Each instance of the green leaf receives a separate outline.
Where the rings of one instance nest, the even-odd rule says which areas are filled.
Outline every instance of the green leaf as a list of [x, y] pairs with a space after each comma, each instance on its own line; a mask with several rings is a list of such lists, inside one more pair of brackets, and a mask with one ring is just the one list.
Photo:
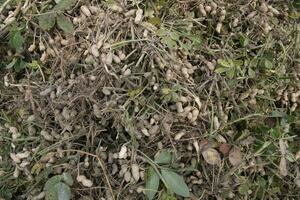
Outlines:
[[78, 0], [60, 0], [57, 5], [52, 9], [55, 11], [64, 11], [69, 9], [74, 6], [77, 1]]
[[54, 187], [57, 191], [58, 200], [69, 200], [71, 196], [71, 191], [69, 186], [63, 183], [59, 183], [54, 186]]
[[234, 59], [236, 60], [232, 60], [232, 64], [235, 66], [239, 67], [243, 65], [244, 63], [244, 61], [239, 59]]
[[157, 35], [161, 37], [167, 35], [167, 33], [164, 29], [160, 28], [162, 29], [158, 29], [156, 32]]
[[31, 63], [27, 63], [27, 67], [33, 70], [35, 70], [39, 69], [40, 66], [37, 60], [33, 60]]
[[162, 169], [161, 172], [164, 179], [167, 185], [165, 186], [168, 188], [173, 192], [183, 197], [188, 197], [190, 196], [188, 187], [185, 182], [182, 176], [181, 176], [174, 172], [170, 170]]
[[151, 18], [147, 21], [153, 25], [160, 25], [161, 23], [161, 19], [157, 17], [153, 17]]
[[218, 62], [218, 64], [224, 67], [231, 68], [232, 67], [232, 63], [231, 60], [227, 60], [219, 59]]
[[52, 187], [48, 190], [46, 192], [46, 200], [70, 200], [71, 196], [71, 191], [69, 186], [64, 183], [60, 182], [58, 183], [57, 183]]
[[269, 60], [268, 59], [264, 59], [263, 66], [268, 69], [271, 69], [273, 67], [273, 63]]
[[155, 193], [156, 194], [158, 190], [159, 184], [160, 179], [159, 176], [152, 167], [149, 167], [146, 183], [145, 189], [145, 194], [148, 199], [151, 200], [155, 197]]
[[49, 167], [44, 170], [37, 175], [36, 178], [35, 177], [37, 183], [38, 183], [48, 178], [48, 177], [53, 171], [53, 167], [51, 167], [53, 166]]
[[48, 13], [46, 14], [42, 14], [41, 17], [40, 15], [38, 19], [40, 27], [44, 30], [49, 30], [54, 27], [55, 23], [55, 19], [56, 15], [53, 13]]
[[190, 53], [188, 52], [192, 50], [192, 42], [188, 40], [184, 43], [180, 41], [178, 41], [181, 47], [182, 48], [187, 52], [185, 53]]
[[165, 37], [163, 37], [161, 41], [163, 43], [167, 45], [169, 47], [167, 48], [172, 48], [177, 44], [176, 41], [174, 41], [171, 37], [167, 36]]
[[222, 67], [218, 67], [215, 71], [215, 72], [220, 74], [225, 72], [229, 69], [228, 68]]
[[16, 64], [17, 60], [18, 59], [14, 58], [13, 59], [6, 67], [6, 69], [10, 69]]
[[155, 155], [155, 159], [154, 162], [158, 164], [170, 164], [172, 160], [172, 153], [165, 150], [162, 150]]
[[226, 75], [231, 79], [233, 79], [235, 75], [235, 68], [233, 68], [229, 69], [227, 72], [226, 70]]
[[69, 33], [74, 32], [74, 30], [73, 23], [70, 21], [71, 20], [63, 15], [59, 15], [58, 17], [57, 15], [57, 23], [58, 27], [64, 31], [65, 33]]
[[67, 173], [63, 173], [62, 176], [62, 180], [67, 184], [70, 186], [74, 185], [73, 184], [73, 179], [71, 175], [72, 174], [65, 172]]
[[247, 37], [241, 36], [240, 39], [240, 41], [239, 41], [242, 47], [246, 47], [249, 43], [249, 39]]
[[238, 188], [238, 190], [241, 195], [245, 195], [248, 194], [249, 189], [249, 185], [247, 183], [240, 185]]
[[192, 44], [194, 48], [200, 48], [202, 45], [202, 37], [198, 35], [199, 36], [192, 36], [188, 37], [192, 42]]
[[173, 91], [169, 88], [166, 87], [162, 88], [162, 93], [165, 95], [167, 95], [171, 93]]
[[13, 49], [18, 49], [22, 48], [23, 44], [24, 44], [25, 40], [21, 34], [20, 31], [15, 31], [11, 33], [10, 36], [9, 43], [10, 47], [15, 48]]
[[176, 197], [173, 197], [175, 196], [171, 193], [167, 191], [168, 192], [163, 192], [162, 197], [161, 199], [166, 200], [177, 200]]
[[272, 194], [280, 193], [280, 188], [278, 187], [272, 187], [274, 188], [270, 188], [269, 190], [271, 193]]
[[179, 37], [180, 37], [178, 33], [174, 32], [172, 32], [171, 31], [170, 36], [172, 39], [177, 41], [178, 39], [179, 41]]
[[263, 188], [267, 187], [267, 181], [262, 177], [258, 177], [257, 180], [258, 185]]
[[171, 101], [173, 102], [177, 102], [179, 98], [178, 94], [174, 92], [174, 93], [171, 94]]
[[255, 76], [255, 71], [251, 68], [249, 68], [248, 71], [248, 75], [250, 78], [254, 78]]
[[61, 175], [57, 175], [55, 176], [54, 176], [47, 180], [47, 181], [44, 187], [44, 190], [47, 191], [49, 190], [62, 180], [63, 177]]
[[17, 72], [18, 72], [25, 68], [27, 64], [24, 60], [20, 59], [18, 59], [14, 66], [14, 70]]
[[163, 6], [167, 3], [166, 0], [158, 0], [158, 5], [163, 7]]

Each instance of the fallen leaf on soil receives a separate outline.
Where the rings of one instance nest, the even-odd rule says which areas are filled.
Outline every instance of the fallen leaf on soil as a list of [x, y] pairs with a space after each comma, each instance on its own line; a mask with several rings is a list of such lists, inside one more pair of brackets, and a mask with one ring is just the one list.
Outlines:
[[298, 151], [295, 156], [296, 161], [297, 160], [300, 160], [300, 151]]
[[285, 157], [281, 157], [280, 163], [279, 166], [280, 174], [283, 176], [287, 176], [288, 174], [287, 165]]
[[221, 143], [219, 147], [219, 151], [225, 156], [229, 156], [228, 155], [231, 147], [232, 146], [227, 143]]
[[209, 164], [214, 165], [220, 163], [221, 159], [219, 154], [218, 151], [212, 148], [209, 148], [207, 149], [203, 151], [202, 150], [202, 155], [205, 161]]
[[199, 142], [199, 147], [200, 151], [204, 151], [208, 149], [211, 145], [207, 139], [204, 139]]
[[227, 143], [227, 141], [224, 136], [223, 136], [220, 134], [219, 133], [216, 137], [217, 142], [222, 143]]
[[295, 179], [294, 180], [294, 181], [298, 188], [299, 187], [300, 189], [300, 174], [298, 166], [296, 170], [297, 174]]
[[200, 148], [197, 140], [194, 140], [193, 143], [193, 145], [197, 153], [197, 159], [199, 162], [200, 158]]
[[280, 151], [282, 155], [285, 155], [286, 153], [286, 143], [281, 139], [280, 138], [279, 143]]
[[234, 149], [233, 147], [229, 153], [229, 159], [230, 163], [234, 166], [239, 166], [237, 165], [241, 164], [242, 160], [242, 156], [241, 152], [239, 148], [234, 147]]
[[251, 136], [248, 136], [248, 137], [240, 142], [241, 145], [244, 146], [248, 146], [254, 143], [255, 142], [255, 138]]
[[119, 159], [124, 159], [127, 151], [127, 148], [124, 144], [121, 148], [121, 149], [119, 153]]

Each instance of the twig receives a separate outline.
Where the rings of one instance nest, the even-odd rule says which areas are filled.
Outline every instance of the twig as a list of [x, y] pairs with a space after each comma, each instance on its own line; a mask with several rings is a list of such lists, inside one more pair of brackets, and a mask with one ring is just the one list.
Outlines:
[[108, 69], [106, 64], [104, 64], [104, 67], [106, 71], [109, 75], [114, 76], [118, 81], [119, 77], [114, 73], [109, 71], [109, 69]]

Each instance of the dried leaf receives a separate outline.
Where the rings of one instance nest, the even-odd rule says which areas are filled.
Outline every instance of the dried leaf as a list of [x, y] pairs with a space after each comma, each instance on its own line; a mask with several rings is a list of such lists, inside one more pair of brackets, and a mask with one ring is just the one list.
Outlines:
[[126, 157], [127, 149], [126, 145], [123, 145], [121, 148], [120, 152], [119, 153], [119, 159], [124, 159]]
[[212, 148], [209, 148], [207, 149], [203, 151], [202, 150], [202, 155], [205, 161], [209, 164], [214, 165], [220, 163], [221, 159], [219, 154], [217, 150], [216, 152], [216, 150]]
[[244, 146], [248, 146], [254, 143], [255, 142], [255, 138], [251, 136], [248, 136], [247, 138], [241, 141], [240, 142], [241, 145]]
[[200, 159], [200, 149], [199, 144], [197, 140], [194, 140], [193, 143], [193, 145], [196, 151], [197, 155], [198, 162]]
[[219, 145], [219, 150], [224, 156], [228, 156], [231, 146], [227, 143], [221, 143], [220, 147]]
[[295, 156], [296, 161], [297, 160], [300, 160], [300, 151], [298, 151]]
[[199, 142], [199, 147], [200, 151], [204, 151], [211, 147], [211, 143], [206, 139], [204, 139]]
[[131, 172], [132, 176], [136, 182], [137, 181], [140, 179], [139, 166], [139, 165], [134, 163], [135, 164], [132, 164], [131, 168]]
[[241, 164], [242, 160], [242, 155], [240, 149], [235, 147], [234, 149], [233, 147], [229, 153], [229, 159], [230, 163], [234, 166], [237, 166]]
[[300, 188], [300, 174], [299, 169], [297, 166], [296, 173], [297, 175], [296, 176], [294, 180], [294, 181], [298, 188]]
[[280, 148], [279, 149], [282, 155], [285, 155], [286, 153], [286, 144], [281, 138], [279, 141], [279, 146]]
[[280, 174], [283, 176], [287, 176], [288, 174], [287, 166], [286, 159], [285, 157], [281, 157], [280, 163], [279, 166]]

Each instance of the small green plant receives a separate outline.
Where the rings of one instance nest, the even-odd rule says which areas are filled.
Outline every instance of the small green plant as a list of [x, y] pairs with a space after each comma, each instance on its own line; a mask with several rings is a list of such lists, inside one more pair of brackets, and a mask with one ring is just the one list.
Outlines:
[[13, 68], [15, 72], [18, 72], [25, 68], [26, 64], [26, 62], [21, 58], [13, 58], [11, 62], [8, 65], [7, 63], [6, 69], [11, 69]]
[[41, 66], [37, 60], [30, 61], [32, 62], [30, 63], [29, 63], [25, 61], [21, 58], [15, 58], [17, 57], [13, 58], [11, 62], [10, 63], [6, 65], [6, 69], [14, 69], [15, 72], [18, 72], [25, 68], [27, 68], [33, 71], [33, 72], [39, 70], [37, 69], [41, 68]]
[[21, 33], [20, 29], [16, 28], [12, 28], [10, 31], [9, 36], [9, 46], [14, 49], [18, 50], [22, 48], [25, 41], [24, 37], [21, 34]]
[[164, 103], [175, 102], [177, 101], [179, 96], [178, 97], [178, 93], [179, 93], [181, 89], [180, 85], [175, 85], [170, 88], [166, 86], [167, 87], [163, 87], [161, 91], [162, 95], [162, 102]]
[[244, 62], [242, 60], [238, 59], [221, 59], [219, 60], [218, 61], [218, 66], [215, 72], [221, 74], [221, 73], [225, 73], [228, 78], [233, 79], [236, 75], [240, 75], [241, 71], [241, 66], [242, 66]]
[[38, 19], [40, 27], [44, 30], [49, 30], [55, 26], [56, 23], [58, 27], [66, 33], [70, 33], [74, 31], [74, 28], [72, 23], [69, 18], [63, 15], [63, 12], [72, 7], [76, 2], [77, 1], [71, 0], [59, 0], [61, 1], [57, 1], [56, 0], [57, 4], [54, 8], [50, 10], [46, 13], [41, 14]]
[[161, 179], [166, 189], [167, 187], [167, 193], [163, 194], [164, 198], [162, 199], [174, 199], [173, 193], [183, 197], [188, 197], [190, 196], [188, 187], [185, 182], [182, 176], [181, 176], [169, 168], [167, 168], [172, 162], [173, 158], [173, 154], [170, 152], [166, 150], [162, 150], [156, 154], [153, 165], [150, 166], [148, 170], [146, 185], [146, 189], [145, 193], [148, 199], [151, 200], [154, 198], [158, 190], [160, 181]]
[[71, 197], [71, 191], [70, 186], [74, 185], [73, 184], [73, 180], [72, 176], [68, 173], [64, 173], [61, 175], [57, 175], [50, 178], [46, 183], [44, 187], [44, 188], [46, 195], [46, 200], [69, 200]]
[[197, 34], [195, 35], [184, 32], [182, 32], [174, 30], [169, 30], [163, 27], [156, 31], [157, 36], [159, 36], [161, 40], [161, 42], [171, 49], [175, 47], [178, 43], [180, 47], [186, 51], [184, 52], [190, 53], [193, 49], [197, 49], [201, 47], [202, 41], [201, 35]]

